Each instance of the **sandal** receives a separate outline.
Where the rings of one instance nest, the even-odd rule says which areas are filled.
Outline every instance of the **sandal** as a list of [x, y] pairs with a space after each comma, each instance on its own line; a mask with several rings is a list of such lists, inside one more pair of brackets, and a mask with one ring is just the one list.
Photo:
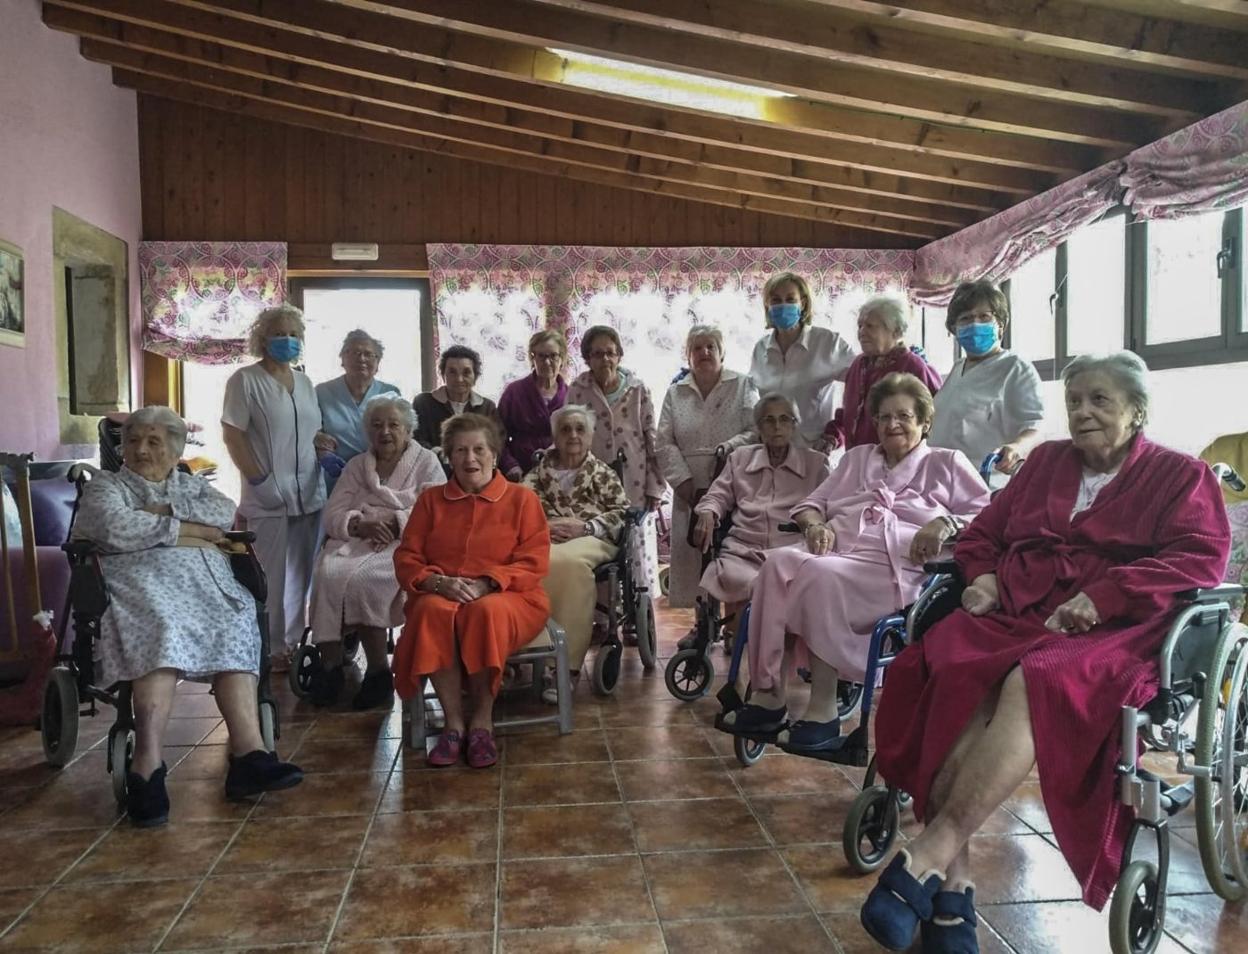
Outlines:
[[927, 872], [923, 881], [919, 881], [907, 870], [909, 855], [903, 848], [882, 873], [877, 883], [868, 896], [860, 912], [860, 921], [869, 935], [885, 948], [896, 951], [903, 951], [911, 947], [918, 923], [930, 921], [933, 915], [933, 898], [938, 892], [944, 877], [935, 872]]
[[778, 733], [788, 726], [787, 706], [771, 709], [754, 704], [746, 704], [732, 711], [735, 715], [734, 721], [730, 723], [724, 721], [729, 712], [716, 715], [715, 726], [722, 731], [735, 735], [758, 735]]
[[922, 951], [926, 954], [979, 954], [976, 929], [977, 919], [973, 904], [974, 886], [968, 886], [962, 893], [946, 891], [937, 892], [932, 900], [933, 920], [921, 924]]
[[787, 741], [780, 743], [784, 749], [796, 752], [822, 752], [835, 751], [843, 746], [844, 740], [840, 732], [839, 719], [835, 719], [829, 722], [819, 722], [804, 720], [792, 722], [789, 727]]
[[483, 729], [473, 729], [468, 732], [467, 757], [467, 764], [473, 768], [486, 768], [495, 764], [498, 759], [498, 751], [491, 731]]
[[445, 767], [457, 764], [459, 760], [462, 746], [462, 737], [460, 733], [455, 731], [444, 731], [435, 745], [428, 755], [426, 764], [436, 767]]

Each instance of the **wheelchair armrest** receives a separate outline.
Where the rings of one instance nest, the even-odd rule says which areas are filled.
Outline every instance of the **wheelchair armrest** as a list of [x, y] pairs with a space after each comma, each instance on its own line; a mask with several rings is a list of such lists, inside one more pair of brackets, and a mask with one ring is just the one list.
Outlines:
[[629, 507], [625, 513], [625, 521], [629, 526], [636, 527], [641, 526], [649, 512], [646, 508], [640, 507]]
[[93, 542], [85, 540], [71, 540], [61, 545], [61, 549], [69, 556], [71, 563], [78, 563], [83, 562], [89, 557], [99, 554], [99, 550]]
[[226, 531], [224, 535], [224, 539], [232, 543], [247, 544], [254, 544], [257, 535], [252, 531]]
[[1244, 587], [1236, 584], [1223, 584], [1212, 588], [1192, 589], [1178, 593], [1179, 599], [1190, 602], [1199, 603], [1208, 603], [1226, 601], [1242, 597], [1246, 594]]
[[778, 531], [784, 533], [797, 533], [801, 532], [799, 525], [795, 522], [790, 521], [779, 524]]
[[951, 559], [932, 561], [923, 563], [923, 568], [926, 573], [933, 575], [948, 575], [961, 579], [961, 573], [957, 563]]

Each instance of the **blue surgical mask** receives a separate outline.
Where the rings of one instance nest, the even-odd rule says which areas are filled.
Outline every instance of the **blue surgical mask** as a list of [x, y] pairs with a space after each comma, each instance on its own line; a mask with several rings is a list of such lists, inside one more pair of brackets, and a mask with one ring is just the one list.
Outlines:
[[798, 303], [785, 302], [777, 304], [770, 304], [768, 311], [769, 319], [774, 327], [783, 330], [789, 330], [798, 324], [802, 316], [802, 306]]
[[994, 321], [984, 323], [974, 322], [957, 329], [956, 334], [957, 341], [961, 347], [968, 355], [976, 357], [984, 355], [993, 350], [998, 343], [998, 324]]
[[266, 347], [268, 354], [273, 360], [286, 363], [291, 362], [298, 358], [301, 352], [302, 344], [299, 338], [294, 336], [276, 336], [268, 339]]

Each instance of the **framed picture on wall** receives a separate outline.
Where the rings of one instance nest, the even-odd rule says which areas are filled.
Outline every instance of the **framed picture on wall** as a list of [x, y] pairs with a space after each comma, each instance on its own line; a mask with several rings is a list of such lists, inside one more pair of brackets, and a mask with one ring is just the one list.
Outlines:
[[25, 330], [23, 284], [23, 258], [20, 248], [0, 240], [0, 345], [24, 347], [24, 336]]

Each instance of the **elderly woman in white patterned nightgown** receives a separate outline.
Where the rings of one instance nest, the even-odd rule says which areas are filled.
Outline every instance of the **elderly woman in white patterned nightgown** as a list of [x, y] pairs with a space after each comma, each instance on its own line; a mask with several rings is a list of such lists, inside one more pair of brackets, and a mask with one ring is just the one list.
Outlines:
[[707, 490], [713, 480], [716, 448], [723, 445], [728, 451], [758, 439], [753, 436], [752, 409], [759, 396], [748, 376], [723, 368], [723, 338], [718, 328], [700, 324], [691, 329], [686, 340], [686, 355], [690, 372], [669, 387], [663, 403], [657, 434], [657, 452], [663, 475], [674, 491], [671, 539], [671, 566], [668, 598], [672, 607], [691, 607], [694, 601], [702, 571], [700, 554], [686, 542], [694, 492]]
[[174, 469], [185, 443], [186, 424], [167, 407], [147, 407], [128, 416], [122, 431], [124, 467], [117, 473], [101, 472], [85, 488], [73, 532], [74, 539], [93, 542], [97, 548], [111, 604], [102, 617], [97, 652], [98, 684], [108, 686], [120, 681], [131, 681], [136, 729], [135, 750], [126, 789], [130, 819], [143, 828], [164, 823], [169, 811], [161, 746], [178, 678], [213, 682], [216, 701], [228, 725], [231, 756], [225, 794], [236, 799], [298, 784], [303, 773], [264, 748], [258, 721], [257, 681], [261, 644], [255, 601], [233, 576], [227, 556], [216, 546], [234, 519], [235, 503], [202, 479]]

